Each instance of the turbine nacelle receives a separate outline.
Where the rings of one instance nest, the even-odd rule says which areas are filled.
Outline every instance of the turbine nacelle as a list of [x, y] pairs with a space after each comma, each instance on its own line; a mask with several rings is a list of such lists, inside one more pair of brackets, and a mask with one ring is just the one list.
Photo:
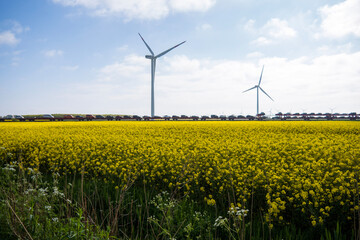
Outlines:
[[154, 56], [150, 55], [145, 55], [145, 58], [150, 59], [156, 58]]

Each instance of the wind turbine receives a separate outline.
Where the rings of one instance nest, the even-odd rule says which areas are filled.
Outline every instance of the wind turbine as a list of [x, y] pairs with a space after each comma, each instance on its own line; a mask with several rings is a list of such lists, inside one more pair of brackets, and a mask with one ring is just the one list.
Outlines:
[[253, 87], [249, 89], [244, 91], [243, 93], [244, 93], [251, 90], [256, 88], [257, 90], [257, 116], [259, 113], [259, 89], [267, 96], [273, 101], [274, 101], [260, 86], [262, 78], [263, 70], [264, 70], [264, 66], [263, 66], [259, 81], [258, 85], [256, 85]]
[[165, 51], [157, 55], [155, 55], [151, 48], [149, 46], [139, 32], [139, 35], [144, 43], [148, 49], [150, 51], [151, 55], [147, 55], [144, 57], [151, 60], [151, 117], [153, 118], [155, 113], [154, 104], [154, 85], [155, 75], [156, 63], [156, 59], [164, 55], [175, 48], [186, 42], [187, 41], [184, 41]]
[[272, 109], [270, 109], [269, 112], [270, 117], [273, 116]]

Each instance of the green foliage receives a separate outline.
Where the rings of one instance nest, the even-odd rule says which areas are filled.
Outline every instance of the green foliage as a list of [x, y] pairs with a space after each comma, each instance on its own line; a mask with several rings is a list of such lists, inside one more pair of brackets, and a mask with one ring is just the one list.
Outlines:
[[29, 168], [25, 171], [21, 171], [21, 165], [16, 162], [9, 163], [0, 169], [0, 187], [1, 191], [0, 198], [0, 239], [103, 239], [110, 239], [109, 229], [102, 229], [98, 226], [91, 224], [91, 222], [84, 218], [82, 209], [74, 204], [73, 205], [71, 200], [66, 198], [63, 192], [59, 190], [58, 174], [53, 174], [49, 181], [45, 181], [45, 179], [40, 172], [35, 172]]
[[155, 196], [150, 202], [151, 206], [156, 207], [153, 210], [153, 214], [147, 219], [151, 226], [153, 231], [153, 235], [154, 239], [158, 239], [159, 237], [163, 237], [171, 239], [201, 239], [214, 238], [214, 228], [212, 222], [212, 217], [206, 210], [196, 211], [199, 210], [196, 202], [192, 200], [187, 196], [180, 200], [175, 198], [173, 194], [163, 191]]
[[29, 168], [24, 169], [20, 162], [8, 161], [14, 157], [5, 155], [5, 159], [0, 159], [0, 239], [251, 239], [312, 239], [339, 240], [353, 238], [353, 229], [344, 231], [344, 223], [337, 222], [335, 228], [328, 228], [319, 225], [315, 227], [301, 228], [294, 224], [286, 225], [276, 224], [272, 226], [264, 220], [264, 213], [257, 209], [251, 214], [250, 209], [240, 208], [226, 201], [209, 206], [205, 201], [195, 200], [182, 192], [173, 190], [161, 191], [145, 184], [141, 185], [128, 181], [127, 188], [121, 189], [117, 188], [117, 183], [85, 178], [83, 174], [77, 175], [60, 176], [56, 173], [44, 175]]

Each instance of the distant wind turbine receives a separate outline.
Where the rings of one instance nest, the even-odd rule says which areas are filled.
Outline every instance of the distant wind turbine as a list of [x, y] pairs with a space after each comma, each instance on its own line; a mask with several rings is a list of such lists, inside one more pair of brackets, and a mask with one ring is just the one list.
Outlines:
[[273, 114], [272, 111], [272, 109], [269, 110], [269, 111], [270, 118]]
[[156, 63], [156, 59], [164, 55], [175, 48], [186, 42], [187, 41], [184, 41], [165, 51], [157, 55], [155, 55], [151, 48], [149, 46], [139, 32], [139, 35], [144, 43], [148, 49], [150, 51], [151, 55], [147, 55], [144, 57], [151, 60], [151, 117], [153, 118], [155, 113], [154, 104], [154, 85], [155, 75]]
[[256, 85], [253, 87], [244, 91], [243, 93], [244, 93], [251, 90], [256, 88], [257, 90], [257, 116], [259, 113], [259, 89], [267, 96], [273, 101], [274, 101], [260, 86], [262, 78], [263, 70], [264, 70], [264, 66], [263, 66], [261, 74], [258, 85]]

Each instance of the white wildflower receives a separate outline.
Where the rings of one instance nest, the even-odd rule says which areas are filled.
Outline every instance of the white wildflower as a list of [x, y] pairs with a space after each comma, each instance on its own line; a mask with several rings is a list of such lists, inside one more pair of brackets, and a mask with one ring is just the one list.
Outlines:
[[26, 192], [23, 193], [28, 194], [32, 192], [36, 190], [32, 188], [30, 188], [24, 191]]
[[[16, 171], [16, 169], [12, 167], [4, 167], [3, 170], [14, 171]], [[10, 164], [10, 166], [11, 166], [11, 165]]]
[[65, 196], [64, 193], [61, 192], [57, 189], [59, 188], [55, 186], [54, 189], [53, 194], [56, 196], [64, 197]]
[[235, 215], [237, 216], [246, 217], [249, 210], [245, 209], [241, 209], [238, 207], [231, 207], [228, 212], [229, 215], [231, 216], [235, 216]]
[[41, 188], [39, 189], [40, 195], [45, 196], [46, 196], [46, 194], [48, 190], [47, 186], [44, 190], [44, 188]]
[[224, 217], [220, 216], [215, 220], [214, 226], [217, 227], [221, 226], [225, 226], [227, 221], [227, 218], [222, 218]]

